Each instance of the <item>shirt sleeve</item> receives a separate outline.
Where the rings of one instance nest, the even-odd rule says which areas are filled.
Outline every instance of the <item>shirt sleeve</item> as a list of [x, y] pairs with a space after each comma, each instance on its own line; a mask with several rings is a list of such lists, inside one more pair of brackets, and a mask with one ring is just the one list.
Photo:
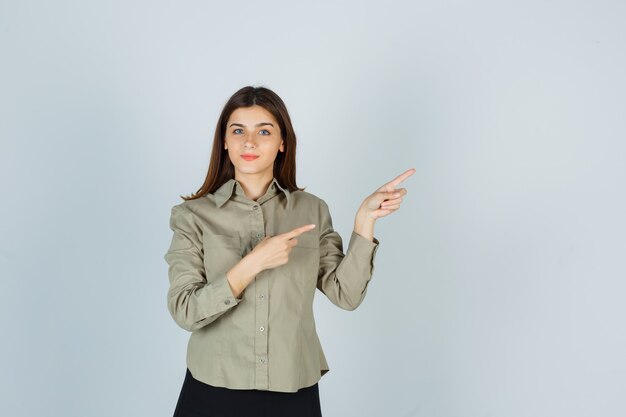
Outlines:
[[320, 268], [317, 283], [317, 287], [332, 303], [345, 310], [354, 310], [361, 304], [366, 294], [368, 285], [374, 272], [374, 258], [380, 242], [375, 236], [372, 241], [353, 231], [348, 245], [347, 254], [343, 253], [343, 245], [341, 236], [333, 229], [332, 220], [328, 206], [324, 201], [320, 199], [321, 203], [320, 212]]
[[243, 299], [234, 296], [225, 273], [212, 282], [207, 283], [203, 257], [202, 232], [193, 221], [193, 212], [182, 206], [178, 205], [171, 208], [170, 227], [174, 232], [169, 249], [164, 257], [169, 266], [168, 272], [170, 285], [167, 295], [167, 303], [168, 309], [174, 320], [180, 327], [188, 331], [194, 331], [211, 323], [227, 311], [237, 305]]

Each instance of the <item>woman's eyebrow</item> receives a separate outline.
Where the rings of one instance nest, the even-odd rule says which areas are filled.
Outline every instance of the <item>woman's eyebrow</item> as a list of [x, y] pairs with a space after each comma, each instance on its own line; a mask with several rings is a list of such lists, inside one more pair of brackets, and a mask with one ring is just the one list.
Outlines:
[[[265, 125], [269, 125], [273, 127], [275, 126], [271, 123], [267, 122], [262, 122], [257, 124], [256, 123], [256, 127], [264, 126]], [[230, 127], [235, 126], [246, 127], [245, 125], [237, 123], [231, 123]]]

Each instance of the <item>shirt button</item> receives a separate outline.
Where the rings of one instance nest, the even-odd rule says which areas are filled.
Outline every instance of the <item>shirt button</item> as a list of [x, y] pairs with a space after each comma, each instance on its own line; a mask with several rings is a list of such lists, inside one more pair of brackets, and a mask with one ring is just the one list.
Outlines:
[[255, 210], [257, 210], [259, 206], [258, 205], [254, 205], [253, 208]]
[[260, 363], [265, 363], [265, 359], [262, 358], [260, 359], [259, 360]]
[[264, 294], [260, 294], [259, 297], [260, 299], [264, 299], [265, 298]]
[[262, 332], [263, 332], [265, 328], [262, 326], [258, 329]]
[[230, 300], [226, 300], [223, 302], [227, 305], [230, 304]]
[[261, 233], [257, 233], [257, 238], [262, 238], [263, 236], [263, 234]]

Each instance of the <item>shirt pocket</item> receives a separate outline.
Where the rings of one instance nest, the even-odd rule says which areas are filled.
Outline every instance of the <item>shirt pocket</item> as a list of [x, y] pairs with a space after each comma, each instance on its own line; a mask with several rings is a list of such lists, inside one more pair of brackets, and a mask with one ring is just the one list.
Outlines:
[[216, 278], [227, 272], [233, 266], [240, 261], [242, 257], [241, 244], [241, 238], [237, 235], [233, 236], [231, 235], [209, 234], [205, 233], [203, 237], [204, 264], [208, 282]]
[[295, 280], [305, 288], [309, 287], [314, 289], [316, 285], [319, 268], [319, 240], [317, 236], [312, 234], [308, 235], [305, 233], [296, 237], [298, 243], [291, 250], [287, 264], [283, 265], [282, 272], [290, 278]]

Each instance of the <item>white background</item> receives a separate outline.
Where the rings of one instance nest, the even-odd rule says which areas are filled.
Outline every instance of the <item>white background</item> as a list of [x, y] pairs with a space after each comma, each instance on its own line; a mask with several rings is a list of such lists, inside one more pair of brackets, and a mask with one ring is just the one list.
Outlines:
[[0, 180], [1, 187], [0, 306], [0, 414], [8, 416], [172, 416], [184, 376], [187, 332], [177, 327], [166, 309], [167, 266], [162, 256], [170, 243], [169, 208], [200, 187], [206, 173], [214, 128], [221, 108], [231, 94], [247, 84], [272, 88], [287, 103], [298, 137], [298, 185], [328, 201], [335, 225], [347, 244], [359, 203], [379, 186], [413, 166], [418, 171], [403, 184], [409, 191], [400, 210], [376, 223], [375, 236], [381, 241], [367, 298], [353, 313], [336, 308], [318, 291], [315, 300], [317, 327], [331, 370], [319, 383], [324, 417], [428, 417], [626, 416], [625, 185], [626, 6], [620, 1], [327, 2], [107, 1], [1, 1], [0, 6]]

